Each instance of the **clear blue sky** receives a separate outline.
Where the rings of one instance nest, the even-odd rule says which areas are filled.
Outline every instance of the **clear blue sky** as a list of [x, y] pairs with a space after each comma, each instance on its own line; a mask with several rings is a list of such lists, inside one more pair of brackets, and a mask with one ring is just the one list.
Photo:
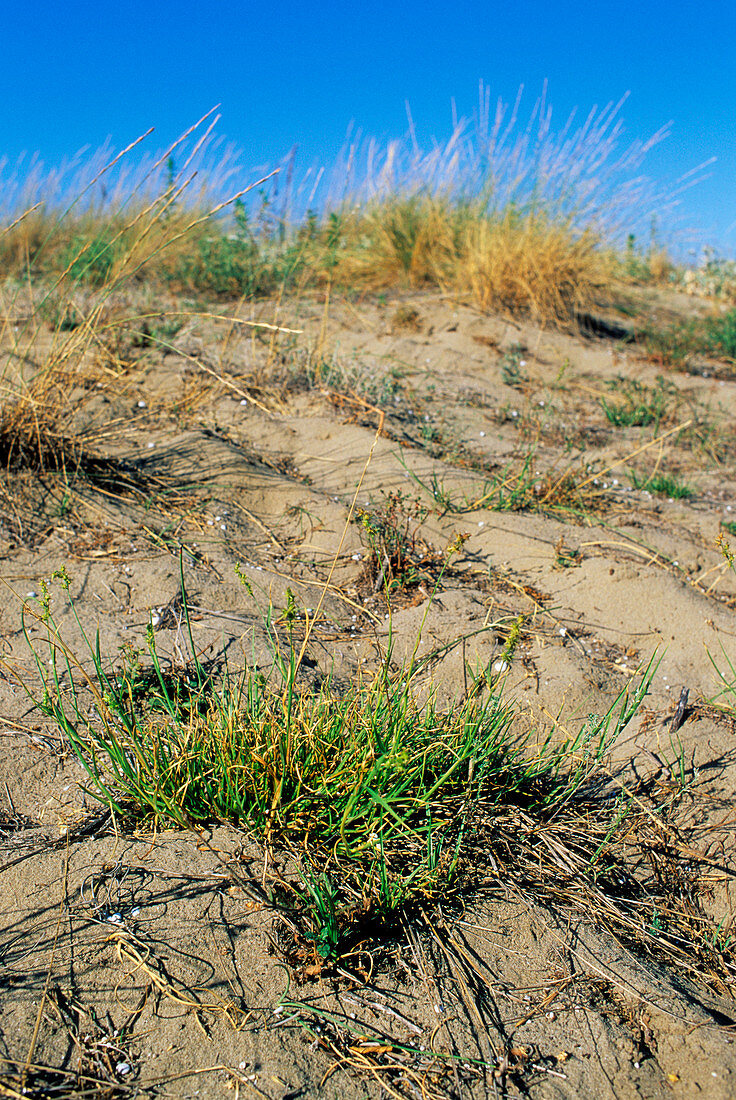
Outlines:
[[275, 161], [298, 142], [301, 163], [329, 163], [341, 146], [350, 120], [377, 137], [398, 136], [406, 129], [405, 100], [409, 101], [420, 138], [450, 134], [452, 97], [462, 115], [476, 107], [479, 78], [489, 84], [492, 94], [511, 101], [523, 82], [528, 110], [547, 78], [556, 122], [561, 125], [572, 108], [587, 109], [632, 92], [624, 110], [627, 137], [645, 137], [672, 119], [672, 134], [646, 163], [646, 172], [670, 181], [713, 155], [717, 158], [709, 179], [686, 197], [683, 211], [686, 224], [699, 224], [708, 240], [736, 245], [736, 4], [731, 0], [579, 0], [456, 0], [442, 4], [428, 0], [395, 0], [258, 3], [240, 0], [206, 3], [183, 0], [119, 0], [115, 2], [5, 0], [0, 23], [0, 156], [38, 150], [48, 164], [85, 146], [99, 147], [109, 135], [118, 147], [154, 124], [156, 147], [161, 147], [217, 102], [222, 103], [219, 131], [240, 146], [253, 164]]

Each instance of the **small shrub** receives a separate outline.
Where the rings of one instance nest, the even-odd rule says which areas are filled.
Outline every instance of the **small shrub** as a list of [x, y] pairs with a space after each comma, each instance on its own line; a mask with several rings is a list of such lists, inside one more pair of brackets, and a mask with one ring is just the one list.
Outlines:
[[394, 313], [391, 319], [391, 323], [392, 329], [409, 331], [417, 333], [421, 332], [423, 324], [421, 314], [416, 308], [409, 306], [400, 306]]
[[693, 356], [704, 355], [736, 361], [736, 308], [721, 316], [677, 322], [660, 328], [654, 327], [645, 328], [639, 337], [644, 343], [649, 355], [667, 365], [682, 368], [686, 367]]
[[663, 365], [684, 369], [694, 355], [704, 353], [704, 342], [701, 324], [696, 320], [676, 322], [662, 327], [650, 326], [644, 328], [639, 337], [643, 343], [649, 356]]

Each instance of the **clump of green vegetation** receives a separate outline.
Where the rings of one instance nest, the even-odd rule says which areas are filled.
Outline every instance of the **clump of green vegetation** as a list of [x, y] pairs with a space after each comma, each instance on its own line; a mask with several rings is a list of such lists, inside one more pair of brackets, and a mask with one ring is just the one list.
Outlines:
[[650, 246], [643, 248], [637, 243], [636, 235], [632, 232], [628, 234], [624, 253], [620, 260], [621, 267], [626, 278], [636, 283], [647, 284], [654, 283], [671, 282], [675, 276], [675, 269], [665, 250], [658, 246], [656, 239], [655, 227], [653, 225]]
[[60, 261], [70, 279], [74, 282], [88, 283], [95, 287], [103, 287], [113, 274], [115, 266], [125, 254], [126, 244], [122, 229], [117, 232], [114, 224], [109, 226], [102, 226], [90, 236], [76, 234], [61, 252]]
[[[531, 448], [520, 462], [513, 463], [484, 480], [475, 495], [464, 494], [459, 497], [446, 487], [443, 481], [435, 473], [424, 479], [410, 471], [413, 480], [446, 512], [460, 513], [475, 511], [482, 508], [498, 511], [539, 512], [578, 518], [606, 508], [605, 488], [601, 487], [591, 470], [569, 465], [562, 469], [552, 467], [543, 471], [535, 468], [540, 460]], [[488, 467], [479, 462], [474, 468], [486, 472]]]
[[704, 351], [702, 327], [696, 320], [674, 322], [662, 327], [646, 326], [639, 337], [643, 343], [649, 356], [667, 366], [683, 369], [687, 366], [693, 356]]
[[416, 587], [423, 582], [432, 587], [445, 562], [444, 557], [425, 540], [421, 533], [421, 526], [429, 511], [418, 498], [410, 499], [398, 489], [385, 494], [382, 503], [372, 510], [359, 509], [355, 516], [368, 551], [361, 576], [373, 594], [381, 591], [392, 592]]
[[736, 362], [736, 309], [732, 309], [722, 315], [674, 322], [662, 327], [648, 326], [643, 329], [639, 338], [644, 344], [649, 355], [668, 366], [685, 369], [694, 356], [709, 356]]
[[705, 318], [704, 327], [706, 346], [711, 353], [736, 361], [736, 309], [732, 309], [721, 316]]
[[648, 476], [641, 476], [632, 471], [631, 479], [633, 487], [673, 499], [690, 499], [694, 494], [694, 490], [689, 486], [672, 475], [662, 474], [655, 474]]
[[[49, 585], [43, 584], [40, 600], [23, 605], [23, 627], [41, 682], [41, 696], [26, 687], [33, 701], [61, 729], [88, 774], [87, 792], [120, 816], [140, 816], [188, 827], [216, 819], [248, 826], [269, 845], [303, 852], [299, 876], [287, 889], [304, 920], [305, 934], [321, 956], [336, 955], [359, 921], [385, 917], [415, 899], [430, 897], [454, 883], [462, 867], [469, 833], [498, 806], [510, 804], [542, 818], [571, 803], [585, 788], [612, 741], [632, 718], [648, 687], [648, 677], [603, 717], [592, 716], [573, 739], [537, 745], [512, 733], [513, 709], [495, 692], [474, 691], [444, 707], [431, 692], [420, 704], [414, 691], [415, 660], [391, 673], [390, 654], [374, 675], [338, 692], [328, 676], [316, 690], [302, 686], [292, 628], [299, 615], [291, 594], [281, 618], [290, 634], [285, 646], [274, 636], [274, 666], [270, 676], [249, 667], [235, 678], [226, 671], [217, 676], [201, 664], [192, 638], [186, 594], [182, 584], [182, 618], [193, 656], [175, 675], [160, 658], [152, 626], [146, 634], [147, 671], [141, 669], [141, 654], [133, 649], [118, 663], [103, 658], [98, 637], [87, 637], [69, 593], [71, 580], [62, 569], [55, 574], [87, 646], [93, 669], [89, 677], [59, 631]], [[46, 650], [39, 649], [38, 628], [46, 635]]]
[[655, 387], [650, 387], [632, 378], [626, 378], [620, 375], [607, 383], [609, 389], [616, 393], [618, 400], [610, 402], [603, 397], [599, 402], [609, 422], [616, 427], [639, 427], [654, 425], [655, 435], [663, 421], [667, 419], [678, 397], [677, 389], [660, 375], [656, 380]]
[[522, 345], [517, 343], [510, 346], [504, 354], [501, 360], [501, 376], [505, 385], [517, 389], [523, 389], [529, 380], [529, 376], [523, 369], [526, 365], [524, 358], [525, 349]]
[[205, 232], [193, 237], [189, 248], [177, 250], [171, 263], [165, 263], [162, 270], [166, 280], [175, 287], [220, 296], [255, 298], [273, 293], [279, 289], [292, 290], [304, 269], [305, 250], [302, 237], [298, 237], [286, 244], [278, 235], [273, 239], [262, 231], [254, 229], [242, 200], [237, 200], [234, 207], [232, 233], [226, 227], [215, 222], [208, 225]]
[[335, 353], [328, 355], [317, 355], [303, 349], [296, 349], [287, 356], [285, 378], [287, 387], [293, 389], [317, 389], [335, 392], [335, 396], [359, 398], [369, 406], [395, 409], [401, 398], [402, 390], [402, 368], [378, 369], [374, 361], [358, 357], [344, 358]]

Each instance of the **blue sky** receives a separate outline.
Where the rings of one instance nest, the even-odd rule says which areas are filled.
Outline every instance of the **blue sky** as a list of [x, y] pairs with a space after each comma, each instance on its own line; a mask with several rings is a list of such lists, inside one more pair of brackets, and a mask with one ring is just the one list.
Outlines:
[[496, 96], [512, 101], [522, 83], [529, 111], [545, 80], [558, 125], [576, 105], [582, 112], [631, 92], [623, 113], [628, 138], [645, 138], [671, 119], [671, 136], [646, 160], [646, 172], [669, 182], [714, 156], [709, 179], [687, 194], [681, 212], [683, 226], [698, 226], [705, 240], [736, 250], [736, 4], [725, 2], [595, 0], [591, 3], [566, 0], [456, 0], [452, 3], [373, 0], [372, 4], [328, 1], [272, 4], [232, 0], [206, 5], [188, 0], [120, 0], [116, 3], [26, 1], [2, 6], [0, 81], [0, 154], [14, 160], [23, 151], [38, 151], [48, 164], [73, 154], [83, 146], [99, 147], [108, 136], [119, 147], [153, 124], [155, 146], [161, 147], [217, 102], [222, 104], [219, 131], [243, 149], [246, 164], [277, 161], [297, 142], [301, 164], [332, 162], [352, 120], [365, 132], [382, 138], [406, 131], [405, 99], [409, 101], [420, 141], [450, 135], [452, 98], [460, 114], [473, 112], [481, 78]]

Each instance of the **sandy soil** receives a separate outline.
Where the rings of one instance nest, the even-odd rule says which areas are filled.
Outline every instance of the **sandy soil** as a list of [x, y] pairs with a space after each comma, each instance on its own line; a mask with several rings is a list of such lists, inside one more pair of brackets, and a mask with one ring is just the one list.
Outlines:
[[[73, 394], [77, 427], [110, 425], [98, 449], [162, 479], [172, 491], [154, 500], [77, 484], [66, 496], [56, 479], [17, 479], [18, 508], [2, 521], [0, 613], [6, 667], [0, 682], [0, 872], [0, 1045], [5, 1095], [16, 1095], [26, 1063], [28, 1095], [344, 1097], [372, 1096], [724, 1098], [736, 1095], [736, 1015], [729, 992], [629, 950], [579, 916], [495, 888], [408, 924], [369, 964], [359, 956], [322, 975], [287, 963], [275, 915], [258, 886], [262, 856], [248, 838], [222, 825], [191, 833], [116, 830], [81, 789], [82, 768], [13, 676], [34, 687], [38, 680], [21, 628], [21, 604], [56, 567], [67, 566], [80, 615], [108, 655], [142, 642], [152, 613], [162, 653], [175, 653], [181, 547], [197, 645], [238, 663], [268, 659], [263, 610], [284, 607], [288, 585], [304, 608], [324, 602], [311, 653], [315, 666], [346, 680], [378, 659], [388, 640], [387, 603], [364, 579], [366, 543], [358, 523], [345, 523], [357, 488], [357, 507], [375, 510], [392, 491], [428, 510], [419, 529], [428, 547], [441, 551], [459, 532], [469, 537], [427, 614], [420, 649], [434, 683], [449, 697], [461, 690], [468, 669], [494, 668], [513, 621], [523, 615], [520, 641], [504, 677], [522, 727], [575, 730], [590, 712], [603, 713], [636, 670], [658, 652], [660, 660], [645, 707], [614, 751], [614, 763], [674, 784], [678, 746], [668, 733], [682, 687], [690, 694], [679, 736], [690, 795], [686, 811], [688, 844], [711, 860], [700, 868], [703, 909], [726, 936], [732, 919], [736, 720], [711, 705], [719, 686], [713, 664], [736, 659], [736, 585], [715, 543], [722, 521], [736, 520], [736, 375], [723, 364], [702, 364], [694, 373], [665, 372], [631, 344], [536, 329], [429, 294], [364, 303], [303, 301], [243, 307], [234, 314], [299, 331], [275, 333], [201, 316], [189, 317], [165, 349], [137, 346], [108, 364], [108, 381]], [[584, 470], [595, 505], [581, 519], [547, 507], [500, 511], [483, 502], [492, 470], [516, 470], [529, 454], [540, 487], [555, 483], [566, 469]], [[654, 428], [612, 426], [599, 403], [622, 396], [624, 377], [652, 387], [664, 372], [669, 390], [656, 444]], [[413, 647], [431, 588], [430, 574], [394, 597], [391, 622], [397, 659]], [[690, 499], [672, 499], [631, 487], [632, 471], [674, 474], [694, 490]], [[68, 611], [59, 620], [73, 648], [80, 639]], [[234, 573], [239, 562], [253, 589], [251, 594]], [[669, 311], [694, 307], [669, 298]]]

